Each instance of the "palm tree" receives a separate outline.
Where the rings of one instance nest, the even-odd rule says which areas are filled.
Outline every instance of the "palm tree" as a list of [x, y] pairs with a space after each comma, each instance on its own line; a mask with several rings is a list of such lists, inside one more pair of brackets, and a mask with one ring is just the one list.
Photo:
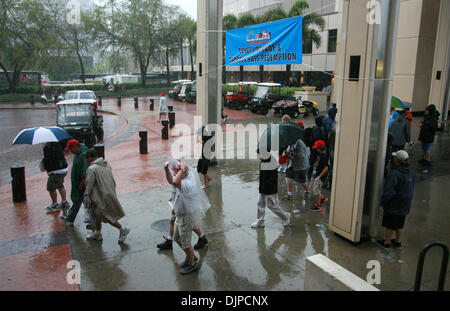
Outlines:
[[[223, 17], [223, 29], [224, 31], [234, 29], [236, 27], [238, 19], [237, 18], [234, 14], [228, 14]], [[222, 40], [223, 40], [223, 76], [222, 74], [223, 81], [226, 85], [226, 61], [225, 57], [226, 57], [225, 53], [226, 41], [226, 36], [225, 32], [224, 32]]]
[[[325, 27], [325, 21], [321, 15], [314, 12], [312, 12], [303, 17], [302, 36], [302, 47], [311, 42], [316, 45], [316, 48], [319, 48], [322, 42], [321, 37], [319, 31], [315, 28], [319, 28], [322, 32]], [[295, 3], [291, 9], [288, 14], [289, 17], [299, 16], [303, 16], [305, 10], [309, 8], [309, 4], [304, 0], [300, 0]], [[288, 84], [290, 75], [291, 65], [287, 65], [286, 70], [286, 84]]]

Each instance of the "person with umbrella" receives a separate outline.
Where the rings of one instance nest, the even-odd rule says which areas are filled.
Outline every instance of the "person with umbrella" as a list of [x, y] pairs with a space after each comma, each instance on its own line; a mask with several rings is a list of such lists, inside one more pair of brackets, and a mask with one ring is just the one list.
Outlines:
[[[49, 192], [52, 202], [52, 204], [46, 207], [48, 212], [55, 212], [62, 208], [69, 207], [70, 205], [66, 198], [66, 192], [64, 186], [64, 178], [67, 174], [68, 170], [68, 165], [65, 159], [61, 145], [57, 142], [72, 138], [67, 132], [60, 128], [55, 126], [49, 127], [36, 127], [22, 130], [13, 140], [13, 144], [23, 144], [34, 145], [44, 143], [44, 157], [41, 161], [40, 166], [42, 172], [47, 171], [48, 176], [47, 187], [47, 191]], [[58, 204], [57, 199], [57, 189], [59, 192], [62, 200], [61, 204]]]

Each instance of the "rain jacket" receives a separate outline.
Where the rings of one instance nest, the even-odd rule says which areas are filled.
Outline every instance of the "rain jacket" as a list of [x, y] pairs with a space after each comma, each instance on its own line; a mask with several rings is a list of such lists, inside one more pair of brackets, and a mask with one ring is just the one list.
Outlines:
[[160, 98], [159, 111], [159, 113], [167, 113], [168, 111], [167, 105], [166, 102], [166, 96], [165, 98], [164, 96]]
[[435, 135], [435, 131], [437, 130], [438, 125], [438, 121], [440, 114], [434, 109], [436, 108], [429, 108], [433, 105], [429, 105], [426, 109], [429, 113], [424, 115], [424, 119], [422, 125], [419, 136], [419, 140], [423, 143], [433, 143]]
[[291, 163], [294, 171], [298, 171], [307, 170], [309, 167], [309, 151], [307, 147], [304, 142], [300, 139], [296, 141], [296, 143], [288, 147], [287, 151], [291, 153]]
[[405, 118], [405, 114], [399, 114], [399, 116], [392, 122], [391, 129], [391, 134], [393, 138], [392, 143], [392, 145], [397, 146], [404, 146], [406, 143], [411, 141], [410, 136], [410, 128], [409, 123]]
[[385, 180], [383, 187], [383, 194], [381, 200], [381, 206], [383, 206], [385, 213], [393, 215], [403, 216], [407, 216], [410, 210], [413, 196], [415, 175], [410, 166], [394, 166], [391, 172]]
[[74, 156], [72, 169], [71, 172], [71, 201], [75, 202], [83, 199], [83, 191], [80, 191], [78, 187], [81, 182], [86, 175], [86, 171], [88, 167], [85, 157], [86, 151], [89, 149], [83, 144], [81, 144], [81, 148], [80, 153]]
[[87, 170], [86, 177], [86, 185], [85, 196], [89, 196], [93, 204], [96, 218], [106, 223], [107, 221], [114, 223], [126, 215], [116, 195], [116, 185], [110, 165], [103, 158], [99, 158], [90, 164]]
[[322, 140], [326, 142], [327, 140], [326, 132], [324, 128], [324, 122], [323, 124], [324, 119], [324, 116], [316, 116], [315, 119], [315, 126], [313, 127], [312, 134], [314, 142], [318, 140]]

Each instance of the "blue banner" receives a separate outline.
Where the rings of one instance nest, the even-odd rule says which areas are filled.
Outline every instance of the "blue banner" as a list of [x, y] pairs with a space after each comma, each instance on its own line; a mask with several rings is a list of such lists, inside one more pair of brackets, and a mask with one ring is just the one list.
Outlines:
[[302, 64], [302, 16], [277, 21], [230, 30], [226, 32], [226, 66], [258, 65]]

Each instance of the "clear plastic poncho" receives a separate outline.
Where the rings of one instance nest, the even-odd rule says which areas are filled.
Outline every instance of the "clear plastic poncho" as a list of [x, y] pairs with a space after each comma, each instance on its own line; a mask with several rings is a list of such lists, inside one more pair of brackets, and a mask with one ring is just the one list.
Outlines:
[[[191, 167], [189, 165], [188, 176], [181, 181], [182, 184], [181, 189], [176, 188], [176, 198], [174, 201], [174, 208], [176, 215], [183, 214], [190, 214], [197, 213], [200, 217], [204, 216], [211, 206], [208, 198], [202, 188], [202, 184], [198, 173]], [[181, 167], [182, 164], [180, 160], [173, 159], [172, 157], [169, 157], [168, 162], [169, 169], [172, 173], [174, 177]]]

